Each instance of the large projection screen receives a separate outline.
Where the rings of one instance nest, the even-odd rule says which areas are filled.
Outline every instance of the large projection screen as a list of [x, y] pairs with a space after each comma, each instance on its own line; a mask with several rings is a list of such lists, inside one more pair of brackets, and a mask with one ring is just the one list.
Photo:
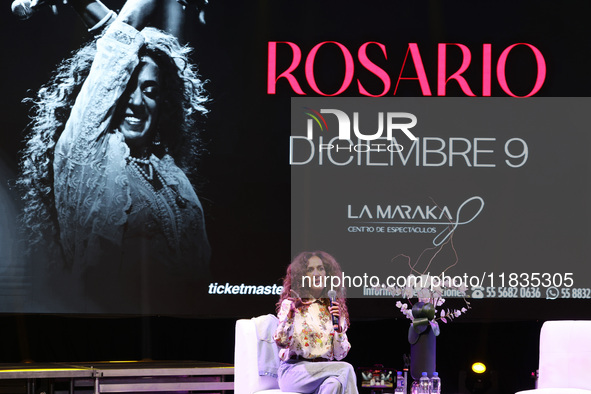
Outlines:
[[[205, 233], [182, 242], [192, 253], [184, 270], [162, 257], [169, 252], [144, 234], [160, 229], [141, 227], [142, 246], [83, 260], [89, 264], [73, 264], [62, 259], [59, 227], [52, 236], [59, 249], [35, 250], [21, 230], [23, 212], [27, 212], [27, 182], [20, 182], [24, 162], [37, 160], [26, 147], [35, 113], [31, 100], [56, 71], [60, 62], [93, 38], [70, 6], [56, 3], [57, 15], [47, 6], [24, 21], [12, 14], [9, 1], [3, 6], [0, 30], [4, 61], [0, 63], [3, 94], [0, 152], [0, 313], [32, 313], [110, 315], [182, 315], [196, 317], [236, 317], [271, 312], [281, 290], [282, 278], [291, 259], [303, 250], [324, 250], [334, 255], [350, 278], [379, 277], [379, 283], [353, 282], [347, 294], [360, 306], [390, 277], [407, 277], [411, 272], [409, 260], [418, 271], [466, 278], [468, 297], [549, 305], [556, 300], [591, 299], [588, 262], [591, 213], [589, 208], [591, 164], [586, 117], [589, 105], [591, 50], [587, 17], [591, 8], [587, 1], [416, 2], [212, 1], [200, 12], [191, 1], [185, 10], [174, 0], [162, 1], [150, 24], [173, 31], [181, 43], [193, 48], [188, 60], [197, 67], [207, 95], [207, 114], [198, 117], [192, 128], [200, 143], [184, 171], [199, 200]], [[169, 197], [171, 214], [180, 229], [188, 198]], [[125, 2], [121, 0], [103, 0], [104, 4], [117, 12]], [[123, 220], [118, 236], [129, 237], [132, 225]], [[40, 187], [53, 199], [52, 181]], [[45, 222], [48, 217], [30, 215], [37, 223]], [[391, 312], [381, 308], [373, 314], [391, 316]], [[53, 171], [52, 155], [44, 170]], [[154, 148], [161, 160], [165, 152]]]

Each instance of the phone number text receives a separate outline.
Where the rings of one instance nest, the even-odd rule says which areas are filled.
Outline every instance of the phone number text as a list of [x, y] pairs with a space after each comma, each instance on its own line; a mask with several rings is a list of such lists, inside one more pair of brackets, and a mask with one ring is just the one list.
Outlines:
[[591, 299], [591, 288], [561, 288], [551, 287], [547, 288], [533, 287], [486, 287], [484, 295], [488, 298], [536, 298], [555, 299], [559, 298], [566, 299]]

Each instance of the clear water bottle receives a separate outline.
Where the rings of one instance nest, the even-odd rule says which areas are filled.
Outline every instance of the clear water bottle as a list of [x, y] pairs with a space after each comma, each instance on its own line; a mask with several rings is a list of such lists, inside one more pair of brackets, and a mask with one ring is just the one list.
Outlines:
[[395, 393], [404, 393], [405, 383], [404, 378], [402, 374], [402, 371], [397, 371], [396, 384]]
[[417, 381], [413, 381], [411, 388], [411, 394], [419, 394], [419, 382]]
[[422, 372], [422, 375], [419, 381], [419, 388], [418, 393], [421, 394], [430, 394], [431, 390], [431, 382], [428, 376], [427, 372]]
[[438, 375], [438, 372], [434, 372], [433, 375], [433, 377], [431, 379], [431, 393], [434, 394], [440, 394], [441, 392], [441, 380]]

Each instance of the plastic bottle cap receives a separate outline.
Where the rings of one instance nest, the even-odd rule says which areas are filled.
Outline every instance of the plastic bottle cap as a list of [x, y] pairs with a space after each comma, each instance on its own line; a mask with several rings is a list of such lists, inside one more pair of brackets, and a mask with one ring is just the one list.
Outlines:
[[434, 372], [433, 375], [434, 376], [438, 376], [438, 372]]
[[402, 371], [397, 371], [397, 375], [402, 375]]
[[427, 376], [427, 372], [422, 372], [422, 376]]

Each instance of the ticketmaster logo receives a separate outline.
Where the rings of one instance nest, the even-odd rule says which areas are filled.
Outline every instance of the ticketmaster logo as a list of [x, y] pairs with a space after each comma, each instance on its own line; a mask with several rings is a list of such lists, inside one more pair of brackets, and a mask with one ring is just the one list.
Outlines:
[[279, 286], [275, 284], [263, 286], [264, 285], [246, 285], [244, 284], [234, 285], [227, 283], [226, 284], [210, 283], [208, 289], [208, 294], [219, 295], [280, 295], [283, 290], [283, 286]]

